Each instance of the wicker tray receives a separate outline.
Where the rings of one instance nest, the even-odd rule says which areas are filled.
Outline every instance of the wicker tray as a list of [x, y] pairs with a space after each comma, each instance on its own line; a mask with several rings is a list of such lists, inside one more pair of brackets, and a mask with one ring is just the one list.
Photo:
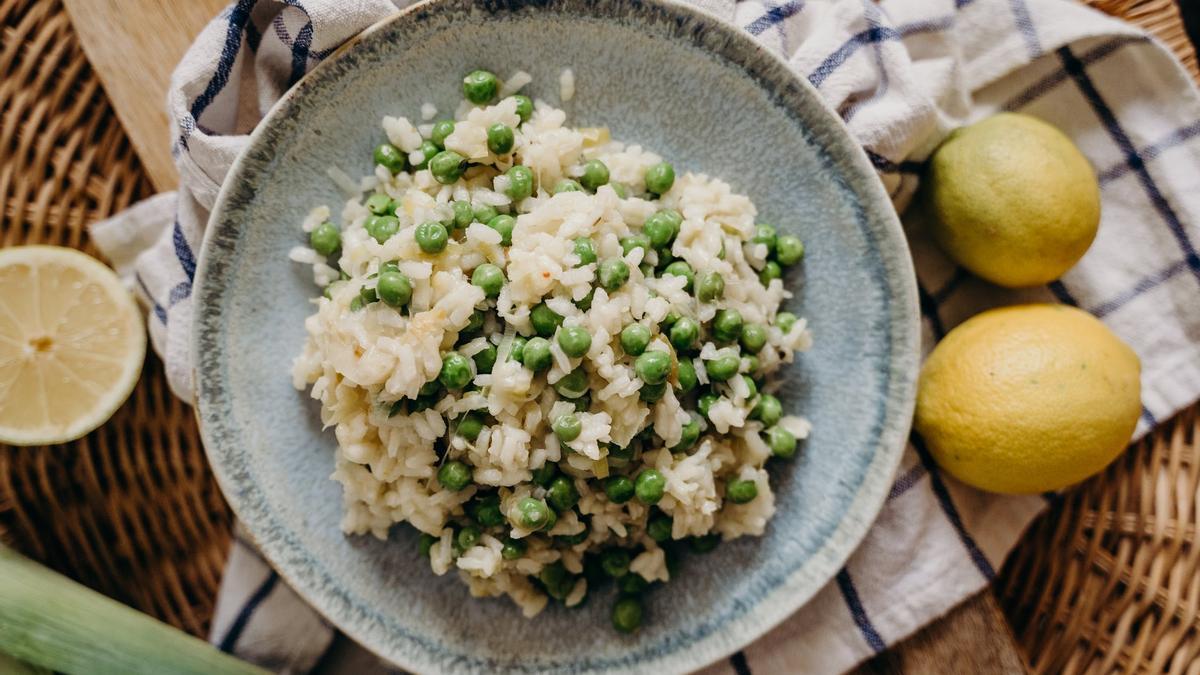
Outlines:
[[[1101, 474], [1068, 493], [1033, 525], [995, 585], [1029, 663], [1040, 673], [1114, 670], [1200, 673], [1200, 549], [1197, 545], [1197, 496], [1200, 489], [1200, 409], [1198, 405], [1162, 427]], [[230, 539], [231, 515], [209, 472], [191, 412], [168, 393], [160, 362], [152, 354], [132, 398], [106, 426], [77, 442], [45, 448], [0, 448], [0, 540], [111, 596], [197, 635], [206, 634]], [[95, 254], [84, 227], [152, 193], [151, 186], [93, 71], [59, 0], [0, 0], [0, 221], [0, 246], [42, 242], [77, 247]], [[1173, 0], [1095, 0], [1090, 4], [1148, 28], [1175, 51], [1197, 78], [1197, 64]]]

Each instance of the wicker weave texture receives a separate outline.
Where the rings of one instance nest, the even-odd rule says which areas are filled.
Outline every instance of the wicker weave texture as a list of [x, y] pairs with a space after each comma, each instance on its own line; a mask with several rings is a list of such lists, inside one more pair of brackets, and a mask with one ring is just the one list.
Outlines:
[[[1140, 442], [1105, 472], [1068, 493], [1030, 530], [1002, 573], [996, 587], [1030, 663], [1039, 672], [1163, 672], [1200, 674], [1200, 550], [1197, 546], [1197, 502], [1200, 490], [1200, 408], [1193, 408]], [[169, 395], [159, 360], [150, 355], [142, 379], [130, 400], [105, 427], [75, 443], [45, 448], [0, 448], [0, 539], [107, 594], [197, 635], [206, 632], [230, 539], [231, 516], [209, 472], [190, 410]], [[58, 0], [0, 0], [0, 246], [47, 242], [92, 251], [84, 226], [150, 194], [151, 188]], [[1096, 0], [1090, 4], [1147, 28], [1178, 55], [1195, 78], [1200, 72], [1173, 0]]]

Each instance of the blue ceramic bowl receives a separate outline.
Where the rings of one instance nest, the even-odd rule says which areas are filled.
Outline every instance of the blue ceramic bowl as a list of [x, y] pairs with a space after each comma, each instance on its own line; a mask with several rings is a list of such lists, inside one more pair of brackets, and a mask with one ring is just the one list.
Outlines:
[[[434, 672], [670, 672], [694, 669], [742, 647], [788, 616], [830, 580], [864, 535], [884, 501], [909, 428], [918, 358], [917, 307], [913, 269], [896, 215], [862, 150], [816, 92], [740, 30], [680, 4], [647, 0], [542, 2], [445, 0], [415, 7], [375, 27], [302, 79], [259, 127], [225, 183], [209, 227], [197, 278], [194, 348], [198, 358], [198, 404], [204, 442], [222, 489], [252, 537], [289, 584], [348, 635], [382, 656], [413, 670]], [[526, 93], [558, 104], [558, 75], [567, 65], [575, 71], [578, 92], [565, 106], [574, 124], [610, 126], [614, 138], [641, 144], [667, 157], [681, 171], [700, 171], [725, 178], [757, 204], [762, 220], [798, 234], [806, 242], [808, 257], [788, 281], [797, 294], [789, 308], [809, 319], [816, 345], [785, 373], [784, 407], [811, 419], [815, 429], [796, 460], [771, 464], [779, 510], [764, 536], [723, 544], [712, 555], [687, 557], [678, 578], [649, 594], [647, 622], [636, 636], [619, 635], [609, 627], [610, 597], [593, 598], [582, 610], [551, 609], [529, 622], [506, 599], [475, 600], [455, 576], [435, 577], [418, 554], [414, 529], [399, 525], [385, 542], [340, 533], [341, 487], [330, 479], [335, 438], [321, 430], [316, 404], [291, 387], [290, 364], [304, 341], [303, 322], [315, 292], [308, 267], [289, 262], [286, 252], [303, 239], [298, 227], [309, 207], [343, 201], [325, 171], [334, 165], [354, 176], [368, 173], [383, 114], [416, 115], [425, 100], [453, 111], [462, 74], [480, 66], [504, 75], [523, 68], [536, 78]]]

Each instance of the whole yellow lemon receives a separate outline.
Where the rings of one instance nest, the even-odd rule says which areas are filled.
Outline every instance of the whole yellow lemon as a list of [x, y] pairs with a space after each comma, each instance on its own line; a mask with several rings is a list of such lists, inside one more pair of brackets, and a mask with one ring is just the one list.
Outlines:
[[1057, 279], [1082, 257], [1096, 236], [1100, 214], [1099, 188], [1093, 168], [1069, 138], [1049, 124], [1027, 115], [1002, 113], [951, 133], [932, 155], [922, 187], [922, 201], [930, 217], [932, 237], [951, 258], [981, 278], [1006, 287], [1035, 286]]
[[924, 364], [919, 380], [915, 427], [940, 466], [964, 482], [989, 491], [1005, 493], [1034, 493], [1059, 489], [1099, 472], [1126, 447], [1140, 414], [1140, 361], [1134, 352], [1099, 321], [1084, 311], [1063, 305], [1021, 305], [990, 310], [961, 323], [940, 342]]

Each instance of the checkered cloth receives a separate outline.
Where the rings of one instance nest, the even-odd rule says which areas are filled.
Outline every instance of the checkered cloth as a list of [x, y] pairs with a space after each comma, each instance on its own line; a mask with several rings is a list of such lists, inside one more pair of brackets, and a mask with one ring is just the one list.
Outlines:
[[[1200, 397], [1200, 233], [1196, 225], [1200, 204], [1200, 107], [1194, 85], [1166, 50], [1135, 29], [1064, 0], [794, 0], [785, 2], [694, 0], [704, 8], [734, 23], [783, 56], [844, 117], [901, 210], [914, 192], [923, 160], [949, 129], [1005, 109], [1045, 118], [1071, 136], [1098, 170], [1104, 214], [1098, 237], [1081, 264], [1050, 286], [1018, 292], [996, 289], [957, 269], [917, 232], [909, 233], [918, 273], [926, 350], [958, 322], [988, 307], [1031, 300], [1071, 303], [1096, 314], [1137, 351], [1143, 363], [1143, 403], [1138, 436]], [[396, 9], [385, 0], [242, 0], [222, 13], [201, 34], [175, 73], [169, 99], [181, 185], [178, 194], [160, 196], [92, 229], [97, 246], [133, 278], [152, 311], [149, 321], [155, 348], [165, 357], [174, 391], [190, 400], [190, 298], [197, 246], [221, 182], [251, 128], [285, 90], [345, 40]], [[709, 672], [840, 672], [888, 647], [983, 588], [1047, 498], [991, 496], [968, 488], [941, 473], [915, 437], [878, 521], [846, 566], [816, 598], [775, 630]], [[233, 549], [211, 637], [220, 647], [282, 671], [304, 672], [332, 643], [335, 631], [295, 597], [251, 548], [240, 544]], [[324, 664], [359, 673], [383, 666], [341, 647]]]

